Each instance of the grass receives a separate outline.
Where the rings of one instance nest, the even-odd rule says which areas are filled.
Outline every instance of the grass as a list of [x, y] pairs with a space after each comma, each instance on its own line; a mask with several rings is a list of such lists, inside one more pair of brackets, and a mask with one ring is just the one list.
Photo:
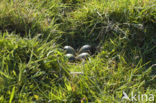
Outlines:
[[[101, 103], [106, 102], [110, 103], [114, 102], [117, 103], [124, 102], [122, 103], [133, 102], [126, 100], [121, 100], [124, 91], [131, 97], [131, 93], [138, 94], [153, 94], [156, 101], [156, 74], [155, 70], [156, 56], [156, 37], [155, 33], [156, 23], [156, 4], [155, 0], [87, 0], [89, 1], [81, 0], [27, 0], [23, 1], [17, 0], [1, 0], [0, 3], [0, 102], [3, 103], [7, 102], [12, 103], [28, 103], [26, 102], [35, 103], [33, 102], [42, 103], [58, 103], [62, 102], [69, 103], [85, 103], [90, 102]], [[71, 63], [64, 56], [63, 45], [70, 45], [77, 49], [78, 49], [85, 44], [89, 44], [98, 49], [94, 55], [90, 59], [90, 60]], [[83, 75], [71, 75], [69, 71], [78, 72], [83, 72]], [[143, 101], [137, 101], [141, 103], [151, 102], [144, 99]]]

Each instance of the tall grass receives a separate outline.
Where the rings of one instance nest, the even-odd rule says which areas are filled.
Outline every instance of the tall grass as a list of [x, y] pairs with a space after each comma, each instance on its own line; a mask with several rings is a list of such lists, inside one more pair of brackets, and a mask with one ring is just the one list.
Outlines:
[[[0, 3], [0, 102], [4, 103], [7, 102], [31, 103], [35, 102], [40, 103], [58, 103], [62, 102], [71, 103], [83, 103], [92, 102], [99, 103], [108, 102], [106, 103], [132, 102], [127, 100], [122, 101], [123, 91], [125, 91], [130, 98], [132, 93], [137, 94], [156, 94], [156, 74], [155, 70], [156, 56], [156, 37], [155, 33], [156, 23], [156, 4], [155, 0], [77, 0], [27, 0], [23, 1], [19, 0], [1, 0]], [[70, 45], [77, 49], [78, 49], [85, 44], [89, 44], [94, 47], [97, 51], [89, 60], [70, 63], [66, 57], [64, 57], [64, 52], [62, 48], [65, 45]], [[73, 72], [83, 72], [83, 75], [70, 74], [71, 70]], [[145, 100], [139, 102], [146, 102]]]

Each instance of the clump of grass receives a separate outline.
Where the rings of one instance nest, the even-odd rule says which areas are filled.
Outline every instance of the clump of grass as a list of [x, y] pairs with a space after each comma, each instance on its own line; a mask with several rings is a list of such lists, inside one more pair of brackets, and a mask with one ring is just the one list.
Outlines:
[[[152, 6], [150, 6], [152, 2], [153, 1], [148, 2], [145, 4], [141, 3], [142, 5], [135, 1], [137, 0], [127, 1], [111, 1], [113, 2], [105, 1], [96, 1], [92, 0], [94, 1], [89, 1], [84, 3], [84, 5], [82, 5], [76, 10], [70, 13], [69, 14], [67, 20], [69, 20], [70, 24], [69, 27], [71, 34], [74, 33], [76, 34], [72, 36], [76, 36], [75, 38], [79, 37], [80, 36], [82, 40], [89, 40], [93, 38], [94, 37], [93, 41], [95, 41], [95, 38], [101, 40], [101, 38], [106, 38], [104, 37], [108, 35], [108, 36], [113, 35], [114, 31], [116, 33], [118, 33], [118, 35], [129, 35], [131, 34], [126, 34], [127, 31], [125, 29], [128, 28], [133, 30], [134, 27], [136, 30], [132, 32], [129, 32], [133, 34], [134, 32], [138, 31], [139, 27], [143, 26], [143, 28], [145, 23], [146, 25], [146, 22], [150, 22], [154, 24], [154, 16], [155, 12], [154, 5]], [[145, 16], [145, 15], [148, 11], [148, 16]], [[145, 28], [140, 31], [142, 31], [146, 30], [146, 28]], [[127, 27], [125, 28], [125, 27], [127, 23]], [[68, 32], [68, 36], [69, 34], [70, 32]]]
[[[5, 100], [9, 100], [9, 95], [14, 85], [15, 87], [15, 93], [17, 93], [17, 95], [15, 95], [16, 100], [21, 99], [21, 101], [23, 97], [19, 96], [24, 93], [28, 93], [32, 89], [34, 90], [29, 94], [26, 95], [34, 95], [39, 88], [41, 89], [48, 88], [55, 82], [61, 83], [62, 81], [63, 76], [68, 76], [68, 72], [65, 68], [64, 59], [62, 59], [62, 53], [56, 48], [58, 47], [53, 39], [51, 42], [42, 41], [36, 36], [33, 38], [21, 38], [12, 34], [4, 33], [2, 38], [2, 36], [1, 35], [0, 42], [0, 66], [1, 68], [0, 73], [0, 77], [6, 82], [2, 84], [4, 88], [0, 92], [5, 95]], [[37, 85], [37, 87], [34, 86]]]
[[82, 72], [83, 70], [84, 74], [83, 75], [79, 75], [71, 76], [72, 77], [66, 80], [65, 78], [65, 84], [66, 82], [65, 88], [61, 86], [62, 87], [56, 87], [51, 89], [50, 93], [49, 98], [51, 102], [63, 102], [61, 101], [68, 102], [110, 102], [114, 101], [116, 102], [120, 102], [122, 97], [122, 91], [126, 91], [127, 92], [129, 96], [131, 96], [131, 92], [138, 93], [138, 91], [141, 93], [148, 93], [146, 94], [153, 93], [154, 95], [154, 89], [150, 88], [151, 90], [147, 89], [146, 86], [149, 81], [154, 81], [155, 76], [154, 78], [150, 76], [151, 68], [149, 68], [145, 71], [143, 71], [143, 68], [145, 68], [140, 61], [136, 67], [134, 68], [127, 63], [123, 58], [122, 56], [117, 63], [115, 60], [102, 59], [98, 57], [96, 58], [92, 59], [84, 64], [83, 63], [78, 65], [71, 65], [69, 68], [73, 70], [81, 71]]
[[[59, 30], [57, 30], [57, 25], [54, 23], [58, 21], [54, 19], [56, 17], [54, 16], [59, 16], [59, 10], [57, 10], [60, 7], [57, 7], [54, 3], [49, 1], [48, 3], [51, 3], [48, 6], [52, 8], [45, 8], [47, 5], [47, 3], [45, 2], [41, 2], [37, 1], [34, 3], [30, 1], [10, 1], [10, 2], [3, 0], [0, 5], [1, 10], [0, 11], [1, 15], [0, 16], [0, 30], [3, 32], [7, 31], [10, 32], [16, 32], [14, 33], [19, 34], [23, 37], [24, 37], [28, 36], [30, 32], [32, 37], [39, 33], [45, 34], [41, 36], [44, 38], [46, 38], [50, 33], [52, 38], [57, 36], [54, 35], [59, 35]], [[56, 9], [57, 11], [55, 11]], [[50, 11], [52, 12], [49, 12]]]

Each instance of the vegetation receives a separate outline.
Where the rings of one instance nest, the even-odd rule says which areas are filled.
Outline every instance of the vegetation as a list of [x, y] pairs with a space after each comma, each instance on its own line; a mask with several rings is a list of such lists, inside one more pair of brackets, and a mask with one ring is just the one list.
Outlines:
[[[156, 101], [156, 33], [156, 4], [155, 0], [22, 0], [1, 0], [0, 3], [0, 103], [28, 103], [26, 102], [34, 103], [58, 103], [62, 102], [69, 103], [85, 103], [89, 102], [102, 103], [111, 103], [132, 102], [130, 101], [121, 99], [123, 95], [124, 90], [130, 98], [132, 93], [137, 94], [153, 94]], [[97, 49], [92, 57], [88, 60], [71, 63], [64, 55], [63, 46], [68, 45], [78, 49], [85, 44], [89, 44]], [[70, 74], [70, 72], [83, 72], [83, 75]], [[147, 102], [151, 102], [144, 99], [143, 101], [137, 101], [141, 103]]]

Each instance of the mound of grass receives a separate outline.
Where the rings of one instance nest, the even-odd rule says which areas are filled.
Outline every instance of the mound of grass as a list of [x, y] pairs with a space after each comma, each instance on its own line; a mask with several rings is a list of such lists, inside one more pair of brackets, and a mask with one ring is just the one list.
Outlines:
[[[19, 0], [1, 0], [0, 3], [0, 102], [15, 102], [24, 103], [30, 102], [45, 103], [58, 103], [62, 102], [71, 103], [79, 103], [96, 102], [101, 103], [106, 102], [110, 103], [115, 102], [132, 102], [127, 100], [122, 100], [123, 92], [124, 90], [131, 99], [133, 93], [137, 95], [141, 94], [154, 95], [154, 101], [156, 98], [156, 74], [155, 70], [156, 56], [156, 34], [155, 36], [156, 28], [156, 4], [155, 0], [86, 0], [27, 0], [23, 1]], [[65, 45], [70, 45], [77, 49], [85, 44], [89, 44], [98, 50], [95, 56], [94, 54], [89, 60], [70, 63], [66, 57], [62, 48]], [[138, 102], [151, 102], [145, 99], [143, 100], [137, 98]], [[72, 74], [69, 72], [81, 72], [81, 74]]]
[[[145, 63], [149, 61], [155, 63], [155, 53], [156, 49], [155, 44], [156, 37], [155, 32], [156, 24], [155, 26], [156, 18], [156, 8], [155, 10], [156, 5], [154, 1], [150, 1], [146, 0], [144, 1], [130, 0], [116, 0], [111, 2], [109, 1], [104, 1], [106, 0], [100, 1], [91, 0], [87, 2], [86, 2], [82, 5], [72, 12], [68, 12], [68, 17], [65, 19], [68, 21], [67, 24], [61, 26], [64, 26], [66, 31], [63, 35], [64, 41], [66, 41], [65, 44], [69, 45], [70, 42], [73, 47], [74, 47], [78, 48], [83, 45], [86, 44], [90, 44], [97, 47], [102, 45], [106, 43], [106, 45], [110, 46], [109, 49], [112, 46], [111, 50], [114, 49], [116, 53], [122, 52], [121, 53], [121, 54], [126, 53], [126, 57], [131, 57], [134, 53], [134, 51], [139, 52], [140, 52], [140, 56], [144, 59]], [[105, 46], [104, 49], [108, 50]]]
[[[10, 1], [2, 0], [0, 6], [0, 30], [3, 32], [7, 31], [9, 32], [13, 32], [17, 34], [21, 34], [19, 35], [23, 37], [29, 36], [28, 35], [32, 37], [39, 33], [45, 34], [41, 36], [44, 38], [47, 38], [49, 34], [51, 34], [51, 38], [57, 37], [54, 35], [59, 35], [59, 30], [57, 30], [57, 25], [54, 23], [58, 21], [56, 18], [56, 20], [53, 18], [58, 17], [59, 17], [59, 12], [61, 7], [57, 7], [57, 4], [53, 1], [54, 2], [49, 1], [50, 4], [48, 6], [50, 7], [47, 7], [47, 5], [46, 1], [42, 2], [40, 1], [32, 2], [31, 0], [27, 1]], [[56, 10], [58, 11], [55, 11]], [[32, 35], [29, 35], [30, 34]]]
[[[134, 35], [137, 36], [137, 35], [141, 38], [136, 38], [138, 41], [138, 39], [142, 39], [144, 37], [143, 32], [147, 31], [149, 31], [145, 29], [150, 29], [154, 31], [155, 25], [155, 5], [154, 3], [151, 7], [152, 2], [148, 2], [143, 6], [135, 0], [127, 1], [126, 0], [118, 1], [118, 0], [110, 2], [106, 1], [96, 1], [92, 0], [92, 1], [87, 2], [82, 5], [76, 10], [74, 12], [70, 12], [67, 19], [70, 23], [69, 28], [71, 31], [71, 34], [76, 33], [72, 36], [79, 36], [83, 38], [82, 40], [86, 40], [88, 42], [87, 40], [93, 39], [92, 41], [98, 40], [98, 38], [100, 42], [102, 38], [106, 38], [107, 40], [106, 36], [112, 36], [115, 32], [117, 35], [124, 36]], [[137, 33], [138, 31], [142, 32], [141, 33]], [[67, 32], [70, 36], [69, 32]], [[142, 38], [139, 36], [143, 36]], [[152, 26], [149, 25], [153, 24], [152, 25]]]
[[[63, 62], [62, 55], [63, 54], [58, 51], [55, 41], [45, 42], [47, 41], [41, 41], [37, 36], [33, 38], [23, 38], [23, 39], [18, 36], [12, 35], [14, 34], [9, 34], [5, 33], [4, 35], [3, 33], [3, 38], [1, 35], [0, 44], [0, 65], [1, 69], [0, 72], [0, 76], [3, 82], [0, 86], [4, 89], [1, 89], [1, 99], [3, 102], [9, 100], [12, 88], [15, 88], [14, 94], [18, 94], [16, 95], [15, 96], [16, 100], [22, 100], [27, 98], [28, 96], [33, 95], [38, 91], [36, 90], [42, 89], [51, 88], [50, 85], [53, 85], [54, 82], [58, 82], [61, 83], [62, 81], [63, 76], [67, 76], [68, 78], [68, 75], [65, 64], [67, 62]], [[25, 96], [22, 94], [26, 94]]]

